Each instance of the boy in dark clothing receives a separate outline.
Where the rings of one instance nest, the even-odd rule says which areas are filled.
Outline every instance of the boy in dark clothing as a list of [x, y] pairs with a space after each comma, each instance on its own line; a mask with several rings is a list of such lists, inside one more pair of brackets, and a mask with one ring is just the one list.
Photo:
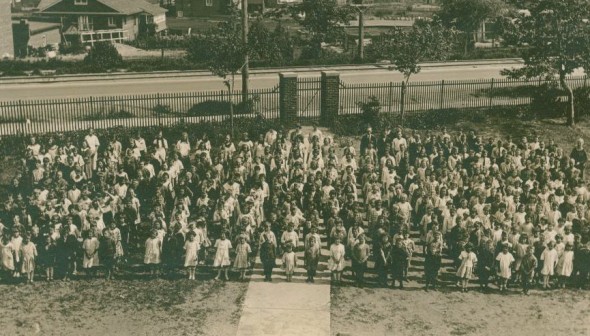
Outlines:
[[407, 265], [408, 259], [408, 254], [406, 249], [404, 248], [403, 243], [401, 238], [398, 238], [395, 243], [395, 245], [391, 248], [389, 257], [392, 277], [392, 282], [391, 287], [394, 288], [395, 286], [395, 282], [398, 281], [399, 283], [399, 288], [403, 290], [403, 278], [405, 266]]

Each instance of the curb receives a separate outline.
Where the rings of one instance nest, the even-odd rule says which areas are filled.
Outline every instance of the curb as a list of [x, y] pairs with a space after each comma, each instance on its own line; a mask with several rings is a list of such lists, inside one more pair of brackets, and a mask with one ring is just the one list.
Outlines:
[[[171, 71], [149, 72], [118, 72], [112, 73], [90, 74], [31, 76], [0, 77], [0, 84], [21, 84], [42, 83], [65, 82], [106, 80], [140, 79], [186, 77], [208, 77], [213, 76], [208, 70], [191, 70], [189, 71]], [[363, 71], [386, 70], [391, 68], [391, 65], [386, 63], [372, 63], [374, 64], [344, 65], [309, 66], [278, 68], [269, 68], [251, 69], [250, 75], [273, 74], [281, 72], [290, 72], [303, 73], [323, 71]], [[437, 68], [457, 66], [474, 66], [497, 65], [515, 65], [522, 64], [522, 59], [516, 58], [500, 59], [469, 61], [431, 62], [421, 64], [421, 68]]]

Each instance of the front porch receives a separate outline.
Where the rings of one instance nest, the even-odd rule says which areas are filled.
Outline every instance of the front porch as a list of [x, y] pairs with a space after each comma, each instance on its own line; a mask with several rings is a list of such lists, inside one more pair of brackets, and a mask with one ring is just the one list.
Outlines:
[[119, 28], [115, 29], [95, 30], [79, 30], [75, 27], [71, 27], [64, 32], [65, 37], [71, 42], [78, 42], [84, 44], [89, 44], [94, 45], [95, 42], [100, 42], [105, 41], [116, 42], [120, 43], [128, 39], [127, 31]]

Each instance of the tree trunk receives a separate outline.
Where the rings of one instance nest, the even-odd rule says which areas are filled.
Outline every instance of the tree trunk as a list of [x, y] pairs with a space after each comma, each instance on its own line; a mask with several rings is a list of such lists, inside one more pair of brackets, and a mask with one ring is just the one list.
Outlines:
[[561, 71], [560, 76], [560, 84], [563, 89], [567, 92], [568, 96], [568, 109], [566, 113], [567, 119], [567, 125], [570, 126], [574, 126], [575, 124], [575, 117], [574, 98], [574, 94], [572, 89], [567, 83], [565, 79], [565, 73]]
[[472, 33], [466, 32], [465, 35], [464, 52], [464, 56], [467, 56], [468, 52], [468, 47], [470, 40], [470, 34]]

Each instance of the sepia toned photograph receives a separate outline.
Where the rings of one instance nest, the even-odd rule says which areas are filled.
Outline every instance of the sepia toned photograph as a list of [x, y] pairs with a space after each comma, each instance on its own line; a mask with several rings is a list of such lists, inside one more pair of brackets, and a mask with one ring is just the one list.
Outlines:
[[590, 0], [0, 0], [0, 336], [463, 336], [590, 336], [590, 183], [590, 153]]

